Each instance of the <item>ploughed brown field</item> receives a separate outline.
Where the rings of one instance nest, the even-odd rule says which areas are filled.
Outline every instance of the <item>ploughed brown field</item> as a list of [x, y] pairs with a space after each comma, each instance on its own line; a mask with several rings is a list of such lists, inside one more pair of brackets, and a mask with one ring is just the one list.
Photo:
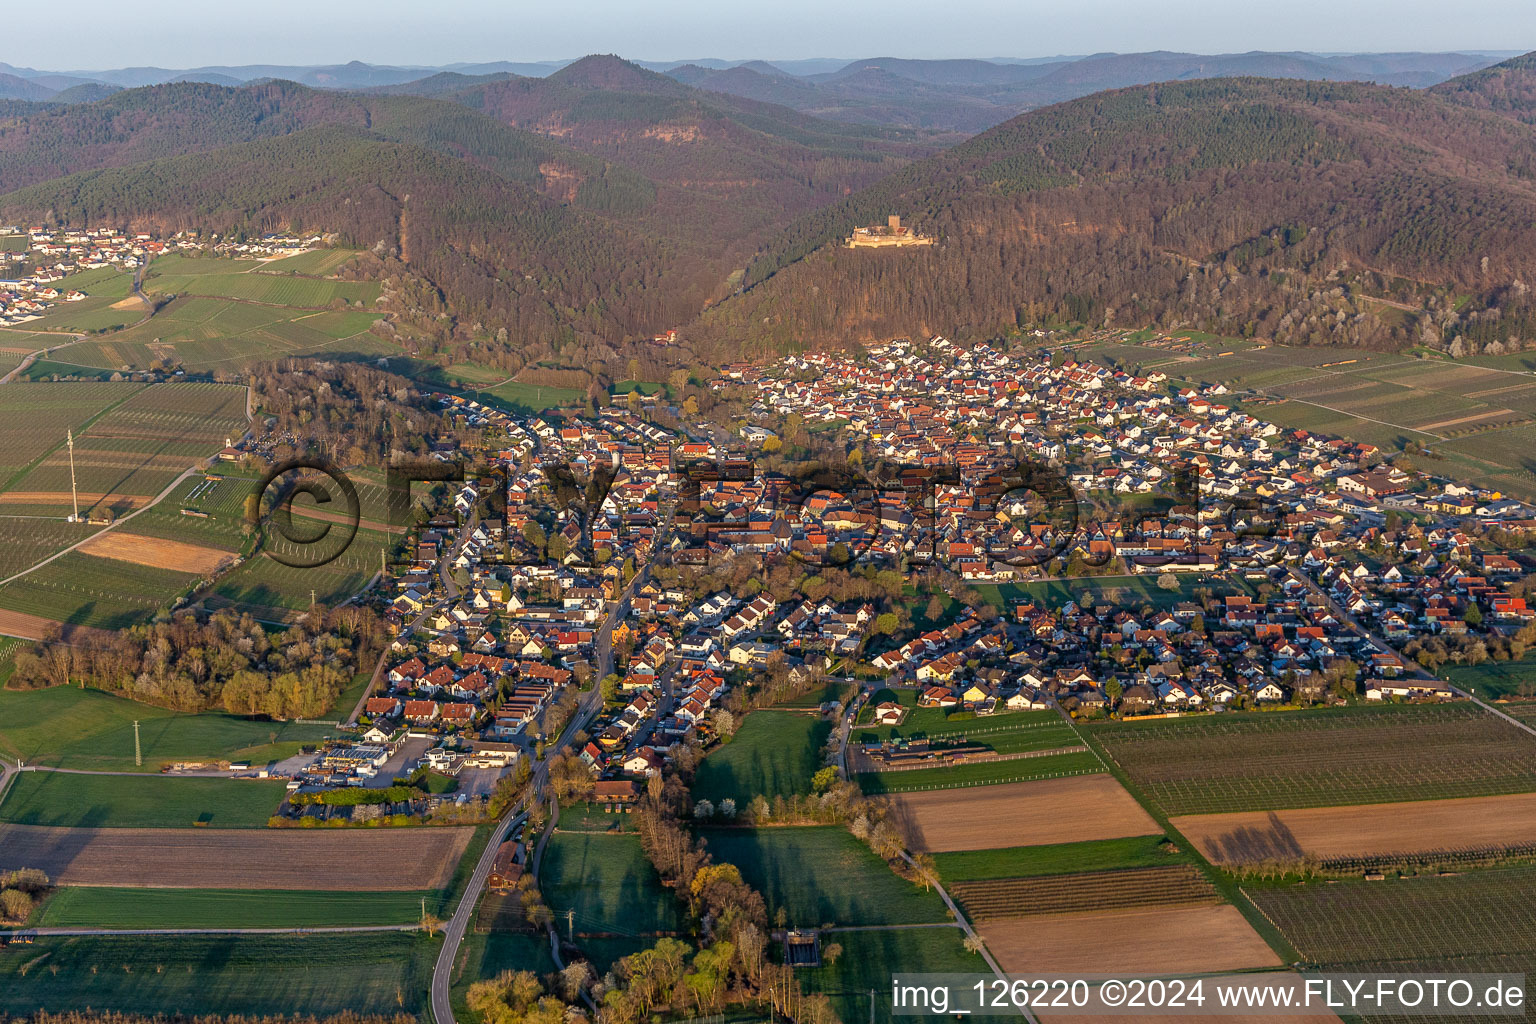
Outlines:
[[93, 636], [108, 636], [110, 632], [89, 627], [66, 625], [54, 620], [15, 611], [0, 609], [0, 635], [11, 636], [29, 640], [40, 640], [53, 628], [61, 628], [64, 640], [83, 640]]
[[181, 542], [126, 533], [121, 530], [111, 530], [94, 536], [77, 549], [84, 553], [140, 565], [198, 574], [210, 573], [235, 557], [228, 552]]
[[61, 885], [188, 888], [412, 891], [446, 887], [474, 829], [468, 828], [343, 829], [319, 831], [261, 830], [94, 829], [0, 825], [0, 870], [28, 867], [41, 868]]
[[1402, 854], [1455, 849], [1471, 849], [1536, 842], [1536, 793], [1495, 796], [1175, 817], [1170, 822], [1213, 862], [1228, 864], [1257, 863], [1261, 861]]
[[1051, 844], [1157, 834], [1162, 830], [1111, 775], [1107, 773], [950, 790], [922, 791], [893, 797], [898, 820], [906, 822], [914, 851], [943, 852]]
[[987, 921], [978, 926], [979, 933], [1003, 970], [1010, 973], [1099, 973], [1120, 976], [1201, 973], [1279, 966], [1282, 962], [1234, 906], [1202, 904], [1080, 913], [1035, 915]]

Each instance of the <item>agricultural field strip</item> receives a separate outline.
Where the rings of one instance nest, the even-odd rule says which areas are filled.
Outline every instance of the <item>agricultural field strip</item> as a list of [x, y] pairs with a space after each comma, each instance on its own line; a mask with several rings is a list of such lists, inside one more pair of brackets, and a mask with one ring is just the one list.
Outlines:
[[27, 866], [40, 867], [62, 885], [188, 889], [290, 889], [336, 891], [415, 891], [447, 887], [474, 830], [467, 828], [367, 829], [306, 830], [255, 828], [169, 828], [38, 826], [0, 824], [0, 870]]
[[[1156, 349], [1139, 349], [1166, 358], [1137, 360], [1138, 370], [1160, 369], [1177, 382], [1196, 385], [1202, 379], [1218, 379], [1250, 393], [1298, 402], [1380, 425], [1441, 438], [1423, 427], [1444, 419], [1444, 408], [1436, 408], [1447, 400], [1465, 403], [1464, 408], [1483, 408], [1484, 412], [1463, 422], [1492, 417], [1506, 423], [1536, 418], [1536, 381], [1523, 371], [1491, 367], [1469, 366], [1402, 360], [1387, 363], [1368, 357], [1351, 366], [1315, 367], [1317, 374], [1265, 387], [1247, 380], [1249, 373], [1211, 374], [1214, 364], [1254, 367], [1257, 373], [1275, 372], [1276, 366], [1240, 352], [1218, 358], [1181, 358]], [[1452, 371], [1458, 378], [1472, 372], [1524, 377], [1532, 387], [1529, 407], [1520, 410], [1488, 406], [1476, 400], [1479, 395], [1445, 387], [1425, 387], [1395, 381], [1392, 375], [1406, 373], [1411, 375], [1435, 369]], [[1317, 400], [1369, 387], [1373, 384], [1388, 385], [1401, 390], [1403, 399], [1415, 410], [1425, 407], [1426, 397], [1430, 404], [1417, 423], [1403, 423], [1371, 416], [1347, 403], [1340, 406]], [[1171, 371], [1177, 367], [1186, 367], [1191, 376], [1182, 376]], [[1324, 381], [1334, 381], [1334, 387], [1305, 387]], [[1133, 345], [1117, 345], [1110, 348], [1139, 350]], [[1297, 350], [1284, 350], [1285, 355], [1294, 357]], [[1354, 378], [1354, 382], [1340, 386], [1345, 379]], [[1489, 382], [1491, 378], [1479, 377], [1478, 381]], [[1270, 348], [1256, 351], [1272, 352], [1277, 350]], [[1522, 385], [1508, 385], [1515, 390]]]
[[949, 889], [974, 922], [1034, 914], [1116, 909], [1135, 907], [1221, 902], [1219, 894], [1203, 873], [1191, 863], [1174, 865], [950, 883]]
[[[22, 414], [4, 427], [0, 427], [0, 451], [20, 451], [24, 454], [31, 446], [13, 436], [17, 432], [33, 438], [49, 438], [45, 431], [64, 429], [85, 431], [90, 425], [146, 388], [140, 385], [88, 384], [73, 386], [71, 390], [94, 389], [106, 394], [122, 391], [123, 395], [87, 416], [77, 425], [47, 419], [40, 423], [32, 414], [43, 414], [48, 407], [44, 406], [35, 410], [25, 410], [27, 422], [23, 430]], [[60, 438], [54, 443], [50, 444], [0, 483], [0, 491], [10, 490], [18, 481], [52, 454], [66, 446], [66, 438]], [[17, 390], [9, 388], [0, 394], [0, 409], [17, 397]]]
[[1536, 788], [1536, 743], [1516, 727], [1472, 705], [1454, 705], [1357, 708], [1315, 712], [1276, 713], [1237, 720], [1226, 718], [1089, 726], [1091, 733], [1141, 788], [1168, 813], [1178, 815], [1374, 803], [1526, 792]]
[[194, 470], [188, 469], [170, 483], [154, 498], [147, 504], [129, 513], [98, 531], [51, 555], [27, 569], [0, 580], [0, 588], [26, 577], [56, 560], [72, 553], [78, 548], [109, 530], [116, 529], [133, 520], [141, 513], [153, 507], [174, 491], [181, 482], [194, 473]]
[[1477, 870], [1449, 876], [1425, 876], [1376, 882], [1358, 881], [1279, 886], [1246, 885], [1243, 891], [1309, 962], [1340, 967], [1365, 962], [1402, 962], [1404, 969], [1419, 961], [1458, 961], [1462, 970], [1473, 970], [1486, 958], [1515, 956], [1529, 964], [1536, 959], [1536, 916], [1511, 911], [1536, 904], [1536, 867]]

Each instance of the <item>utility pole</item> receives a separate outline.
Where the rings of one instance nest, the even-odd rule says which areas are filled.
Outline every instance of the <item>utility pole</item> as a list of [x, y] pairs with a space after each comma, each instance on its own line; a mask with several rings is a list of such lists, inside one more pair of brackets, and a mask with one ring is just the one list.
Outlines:
[[80, 516], [78, 506], [78, 496], [76, 484], [75, 467], [73, 456], [72, 428], [67, 430], [67, 444], [70, 463], [73, 512], [70, 522], [80, 523]]
[[136, 766], [142, 766], [142, 761], [140, 738], [139, 720], [134, 720], [135, 746], [135, 762]]

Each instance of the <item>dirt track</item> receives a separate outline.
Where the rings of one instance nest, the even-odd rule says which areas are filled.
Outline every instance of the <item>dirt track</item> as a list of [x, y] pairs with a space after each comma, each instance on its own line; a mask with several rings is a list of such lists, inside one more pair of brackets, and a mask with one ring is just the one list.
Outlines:
[[896, 816], [908, 826], [914, 851], [933, 852], [1000, 848], [1157, 834], [1162, 830], [1110, 774], [1098, 774], [951, 790], [925, 791], [895, 797]]
[[1175, 817], [1170, 822], [1213, 861], [1230, 864], [1253, 863], [1270, 859], [1297, 859], [1305, 855], [1322, 858], [1379, 855], [1536, 842], [1536, 793], [1499, 796]]
[[204, 574], [210, 573], [237, 556], [233, 553], [176, 541], [137, 535], [114, 529], [93, 537], [77, 549], [83, 553], [141, 565], [191, 573]]
[[1235, 907], [1228, 905], [1200, 905], [1070, 914], [1037, 915], [986, 922], [977, 929], [1002, 968], [1009, 973], [1112, 973], [1117, 976], [1204, 973], [1281, 965], [1281, 961]]
[[26, 866], [40, 868], [61, 884], [133, 887], [408, 891], [446, 887], [471, 836], [472, 828], [437, 828], [294, 830], [82, 829], [0, 825], [0, 871]]

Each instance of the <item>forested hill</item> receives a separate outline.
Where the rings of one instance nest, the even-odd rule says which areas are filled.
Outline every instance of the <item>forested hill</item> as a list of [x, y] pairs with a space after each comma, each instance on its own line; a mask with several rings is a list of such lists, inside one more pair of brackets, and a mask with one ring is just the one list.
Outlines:
[[[15, 101], [0, 105], [0, 214], [6, 222], [172, 227], [255, 232], [300, 226], [341, 232], [345, 241], [404, 261], [400, 289], [442, 346], [458, 353], [470, 338], [508, 337], [508, 350], [477, 355], [507, 369], [557, 351], [578, 337], [606, 345], [683, 324], [730, 291], [730, 281], [766, 238], [800, 215], [843, 197], [927, 150], [901, 132], [822, 123], [793, 111], [725, 96], [708, 105], [689, 87], [613, 58], [592, 58], [537, 82], [503, 75], [477, 80], [461, 76], [439, 83], [450, 97], [325, 92], [284, 81], [234, 87], [185, 82], [127, 90], [89, 104], [41, 105]], [[540, 116], [507, 116], [512, 109], [544, 111]]]
[[303, 228], [340, 232], [342, 241], [378, 252], [396, 307], [417, 325], [431, 347], [456, 353], [479, 338], [482, 358], [510, 370], [581, 340], [610, 344], [687, 321], [718, 291], [728, 270], [636, 225], [656, 200], [656, 187], [644, 177], [544, 137], [508, 127], [459, 105], [425, 98], [322, 93], [286, 82], [236, 88], [184, 83], [126, 91], [95, 104], [55, 108], [17, 107], [0, 120], [0, 222], [123, 226], [244, 233]]
[[[1465, 351], [1534, 336], [1527, 283], [1536, 280], [1536, 133], [1516, 120], [1455, 105], [1442, 95], [1380, 86], [1248, 79], [1165, 83], [1103, 93], [1020, 116], [938, 156], [913, 164], [859, 194], [798, 221], [766, 247], [748, 271], [748, 289], [707, 313], [689, 332], [706, 344], [746, 341], [766, 349], [939, 333], [988, 337], [1054, 319], [1092, 324], [1193, 324], [1292, 342], [1398, 347], [1421, 342]], [[836, 244], [856, 225], [882, 222], [892, 212], [940, 243], [929, 248], [887, 251], [849, 250]]]
[[942, 149], [945, 140], [908, 131], [825, 121], [782, 106], [694, 88], [612, 56], [587, 57], [543, 79], [508, 77], [442, 95], [512, 126], [543, 134], [571, 147], [628, 168], [662, 185], [651, 229], [670, 232], [683, 245], [687, 240], [744, 262], [765, 238], [795, 218], [872, 184], [913, 159]]
[[1530, 53], [1500, 63], [1485, 69], [1452, 79], [1434, 87], [1431, 91], [1458, 104], [1496, 112], [1536, 125], [1536, 53]]

